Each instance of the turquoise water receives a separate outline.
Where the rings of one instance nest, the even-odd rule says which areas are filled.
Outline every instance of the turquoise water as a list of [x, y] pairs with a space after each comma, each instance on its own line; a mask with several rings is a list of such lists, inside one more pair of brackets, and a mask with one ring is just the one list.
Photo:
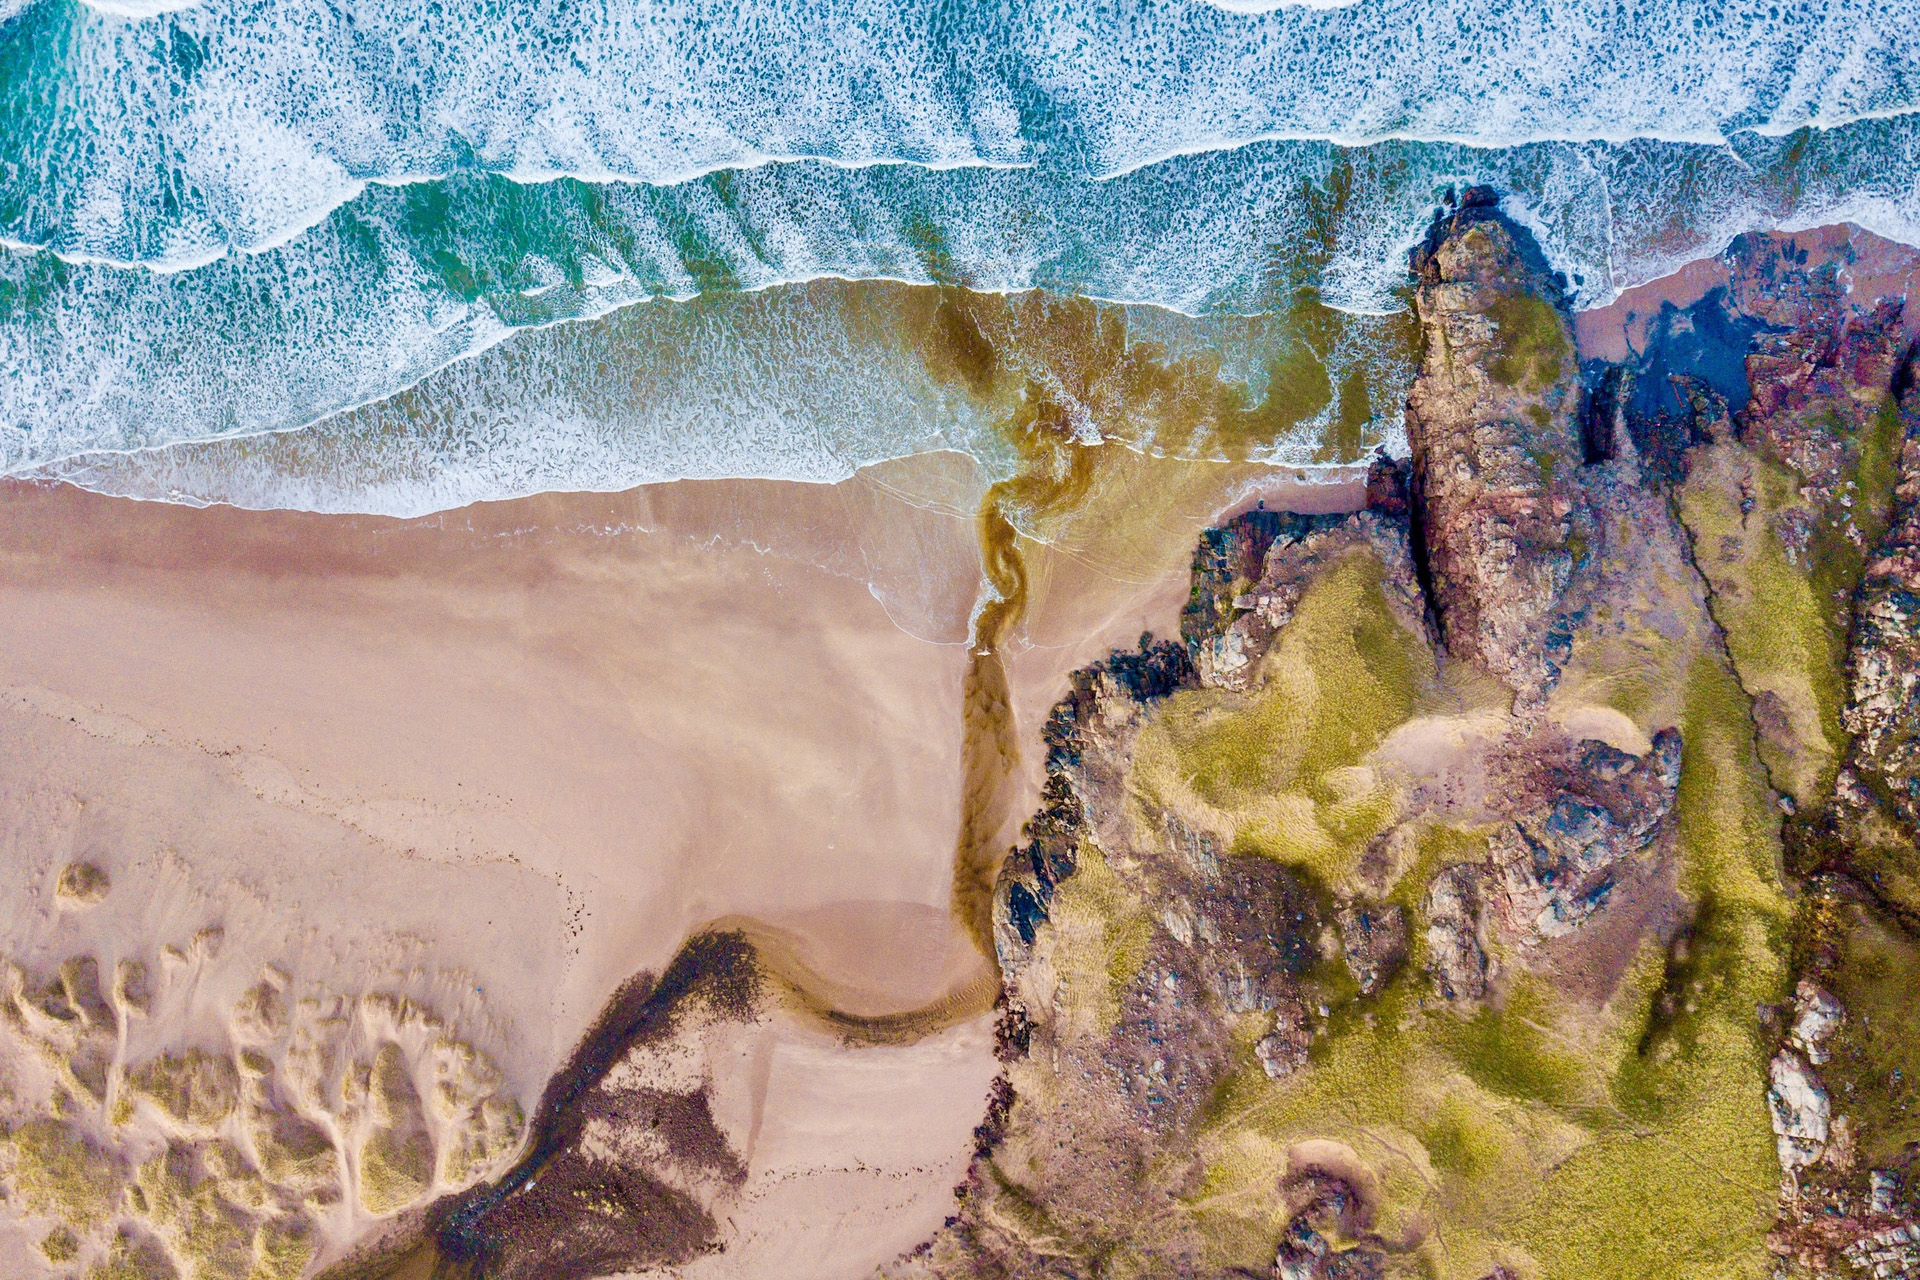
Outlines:
[[[1280, 315], [1302, 294], [1361, 316], [1399, 310], [1406, 251], [1449, 188], [1484, 180], [1502, 187], [1587, 306], [1721, 246], [1737, 231], [1852, 221], [1897, 241], [1920, 237], [1920, 5], [1355, 4], [1339, 7], [1178, 4], [794, 5], [205, 3], [157, 13], [150, 3], [0, 2], [0, 453], [0, 470], [90, 476], [155, 496], [411, 511], [541, 488], [612, 487], [687, 473], [822, 478], [935, 441], [965, 448], [985, 431], [900, 370], [889, 394], [824, 393], [836, 365], [887, 367], [897, 354], [845, 345], [806, 281], [883, 279], [1000, 292], [1040, 288], [1162, 310], [1204, 344], [1206, 317]], [[391, 398], [441, 370], [437, 429], [414, 429], [403, 466], [391, 451], [408, 430], [383, 419], [380, 460], [356, 477], [349, 450], [295, 484], [265, 476], [255, 450], [245, 484], [164, 458], [104, 463], [99, 454], [300, 429]], [[580, 451], [581, 422], [551, 404], [593, 402], [613, 370], [657, 369], [631, 351], [697, 347], [671, 386], [733, 387], [738, 394], [664, 394], [593, 421], [605, 448]], [[1378, 354], [1346, 340], [1312, 345], [1334, 384]], [[678, 310], [753, 290], [794, 296], [691, 315]], [[540, 412], [525, 401], [528, 366], [552, 394]], [[1374, 436], [1391, 436], [1391, 403], [1379, 386]], [[542, 335], [565, 321], [620, 339]], [[1249, 393], [1264, 394], [1264, 356], [1247, 360]], [[1344, 410], [1335, 396], [1315, 421], [1327, 431]]]

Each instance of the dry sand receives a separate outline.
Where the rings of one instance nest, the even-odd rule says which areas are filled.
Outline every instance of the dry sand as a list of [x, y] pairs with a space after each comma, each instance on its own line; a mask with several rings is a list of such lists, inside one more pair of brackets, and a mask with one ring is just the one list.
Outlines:
[[[966, 1016], [915, 1044], [855, 1049], [791, 1023], [753, 1079], [757, 1120], [749, 1183], [732, 1215], [727, 1275], [859, 1275], [937, 1227], [963, 1169], [992, 1075], [989, 968], [948, 914], [960, 787], [960, 689], [981, 575], [974, 514], [986, 482], [966, 458], [929, 454], [828, 487], [768, 482], [685, 482], [616, 495], [547, 496], [410, 521], [154, 505], [18, 483], [0, 489], [0, 950], [44, 974], [66, 956], [155, 961], [162, 944], [184, 947], [192, 963], [124, 1051], [129, 1062], [190, 1044], [222, 1049], [232, 1005], [271, 963], [295, 993], [398, 991], [431, 1008], [493, 1059], [527, 1107], [613, 989], [637, 971], [662, 968], [692, 930], [740, 917], [777, 936], [829, 1004], [864, 1017], [923, 1008], [959, 992]], [[1260, 468], [1154, 462], [1118, 452], [1085, 520], [1026, 546], [1036, 581], [1033, 616], [1008, 650], [1021, 738], [1029, 740], [1071, 670], [1148, 630], [1174, 634], [1195, 532], [1258, 485], [1293, 484]], [[114, 887], [100, 906], [62, 910], [52, 892], [61, 867], [82, 859], [104, 868]], [[1038, 752], [1027, 752], [1011, 841], [1038, 776]], [[225, 930], [218, 950], [187, 945], [209, 925]], [[337, 1243], [368, 1225], [362, 1212], [341, 1223]]]

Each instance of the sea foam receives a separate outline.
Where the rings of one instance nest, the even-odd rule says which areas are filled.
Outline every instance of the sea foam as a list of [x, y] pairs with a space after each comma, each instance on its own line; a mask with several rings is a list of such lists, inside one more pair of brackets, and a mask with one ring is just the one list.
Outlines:
[[[20, 253], [0, 260], [0, 453], [11, 473], [55, 476], [137, 496], [409, 514], [546, 489], [610, 489], [691, 475], [836, 480], [864, 463], [936, 446], [992, 456], [993, 422], [931, 385], [911, 360], [833, 337], [889, 322], [821, 306], [805, 280], [902, 280], [993, 293], [1091, 294], [1135, 304], [1129, 330], [1265, 395], [1266, 370], [1302, 297], [1389, 321], [1404, 308], [1405, 257], [1450, 185], [1495, 182], [1587, 306], [1722, 247], [1739, 231], [1853, 222], [1893, 239], [1920, 242], [1920, 128], [1893, 120], [1781, 139], [1740, 134], [1730, 146], [1552, 144], [1498, 151], [1396, 142], [1360, 149], [1284, 142], [1168, 161], [1110, 181], [1055, 182], [1045, 172], [784, 166], [710, 177], [673, 189], [473, 178], [401, 188], [377, 187], [283, 248], [169, 276]], [[1314, 340], [1333, 387], [1365, 365], [1375, 440], [1393, 429], [1393, 373], [1367, 346]], [[1306, 460], [1352, 410], [1335, 394], [1272, 451], [1276, 460]], [[1225, 343], [1225, 322], [1270, 326], [1271, 340]]]
[[[549, 0], [499, 10], [466, 0], [321, 5], [312, 0], [209, 0], [187, 11], [133, 17], [66, 0], [0, 1], [0, 474], [66, 475], [145, 495], [408, 512], [544, 487], [614, 487], [680, 475], [747, 474], [816, 479], [927, 444], [987, 450], [979, 421], [962, 430], [908, 391], [851, 428], [827, 397], [760, 377], [666, 426], [665, 410], [594, 416], [496, 393], [513, 360], [474, 363], [474, 413], [439, 395], [421, 421], [374, 412], [415, 386], [466, 387], [456, 370], [518, 335], [515, 360], [566, 342], [529, 335], [639, 306], [714, 317], [709, 300], [839, 278], [1087, 296], [1188, 317], [1283, 315], [1303, 296], [1359, 317], [1403, 310], [1406, 254], [1451, 189], [1493, 183], [1588, 307], [1725, 244], [1736, 232], [1852, 221], [1889, 239], [1920, 242], [1920, 4], [1729, 2], [1708, 19], [1691, 5], [1383, 0], [1246, 13], [1190, 2], [928, 7], [889, 0], [581, 5]], [[324, 422], [326, 462], [288, 464], [288, 447], [244, 444]], [[1278, 450], [1299, 452], [1352, 414], [1331, 394]], [[753, 366], [740, 337], [710, 342], [711, 386]], [[1316, 349], [1337, 384], [1360, 354]], [[1264, 385], [1263, 356], [1239, 369], [1252, 395]]]
[[[949, 284], [989, 293], [1041, 289], [1206, 315], [1282, 312], [1300, 289], [1350, 313], [1391, 312], [1402, 307], [1406, 254], [1450, 186], [1491, 181], [1536, 233], [1584, 306], [1722, 247], [1738, 231], [1853, 221], [1889, 239], [1920, 243], [1920, 126], [1905, 117], [1780, 138], [1740, 133], [1726, 145], [1549, 143], [1503, 150], [1398, 142], [1361, 148], [1283, 141], [1169, 160], [1103, 181], [1038, 168], [1001, 170], [789, 164], [716, 174], [672, 188], [567, 181], [527, 185], [484, 174], [400, 187], [371, 186], [316, 227], [268, 253], [226, 256], [197, 270], [167, 275], [20, 250], [0, 257], [0, 470], [24, 473], [76, 456], [294, 429], [389, 396], [520, 331], [598, 316], [649, 299], [731, 294], [829, 277]], [[784, 442], [770, 443], [754, 474], [807, 474]], [[520, 422], [517, 449], [538, 452], [545, 418]], [[785, 427], [803, 447], [819, 430], [796, 409]]]
[[283, 243], [374, 182], [396, 183], [478, 169], [538, 182], [562, 176], [675, 186], [711, 172], [807, 158], [848, 165], [1049, 166], [1080, 177], [1111, 177], [1174, 157], [1276, 138], [1364, 143], [1399, 138], [1493, 146], [1644, 139], [1718, 144], [1739, 130], [1769, 135], [1903, 113], [1920, 105], [1920, 2], [1730, 0], [1710, 12], [1682, 0], [1623, 5], [1607, 0], [1365, 0], [1339, 7], [1288, 5], [1253, 14], [1184, 0], [936, 5], [907, 0], [615, 0], [591, 6], [553, 0], [498, 6], [475, 0], [210, 0], [178, 13], [146, 12], [166, 0], [108, 0], [143, 9], [138, 18], [64, 0], [17, 6], [0, 27], [0, 241], [46, 247], [69, 258], [180, 268]]

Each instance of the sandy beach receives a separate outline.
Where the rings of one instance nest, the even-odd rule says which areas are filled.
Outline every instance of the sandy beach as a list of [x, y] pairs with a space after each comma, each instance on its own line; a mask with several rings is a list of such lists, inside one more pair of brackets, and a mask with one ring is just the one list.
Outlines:
[[[101, 496], [61, 484], [0, 484], [0, 917], [8, 958], [39, 975], [86, 956], [106, 975], [133, 961], [162, 975], [156, 1000], [113, 1052], [121, 1065], [242, 1040], [233, 1011], [267, 983], [292, 1003], [366, 1010], [429, 1071], [428, 1033], [472, 1046], [499, 1076], [494, 1089], [527, 1111], [613, 992], [636, 974], [661, 971], [690, 936], [708, 927], [744, 929], [813, 1008], [870, 1020], [932, 1010], [916, 1040], [860, 1046], [802, 1018], [782, 1017], [718, 1059], [714, 1087], [738, 1116], [748, 1180], [728, 1206], [726, 1260], [690, 1275], [859, 1275], [926, 1237], [948, 1213], [994, 1076], [991, 1005], [997, 973], [956, 911], [972, 625], [985, 588], [979, 514], [990, 478], [964, 454], [932, 453], [870, 467], [838, 485], [710, 480], [483, 504], [416, 520], [192, 507]], [[1177, 636], [1197, 532], [1251, 506], [1338, 512], [1363, 506], [1364, 471], [1159, 460], [1107, 444], [1072, 506], [1025, 520], [1013, 546], [1028, 585], [1024, 609], [999, 651], [1012, 727], [987, 764], [1001, 776], [983, 850], [997, 859], [1036, 807], [1043, 772], [1036, 731], [1073, 671], [1141, 638]], [[1650, 318], [1728, 283], [1716, 257], [1577, 317], [1583, 355], [1620, 359], [1644, 343]], [[1802, 237], [1871, 294], [1920, 278], [1920, 255], [1841, 227]], [[323, 1260], [396, 1219], [352, 1204], [336, 1213]], [[96, 904], [56, 890], [64, 867], [96, 865], [113, 886]]]
[[[7, 814], [3, 921], [12, 958], [41, 973], [76, 955], [155, 962], [161, 946], [180, 947], [192, 969], [122, 1051], [128, 1063], [192, 1043], [218, 1049], [233, 1005], [268, 971], [293, 994], [395, 992], [431, 1009], [495, 1063], [526, 1108], [612, 991], [637, 972], [660, 969], [695, 929], [745, 921], [772, 938], [821, 1003], [863, 1018], [925, 1008], [959, 994], [961, 1020], [917, 1044], [856, 1049], [798, 1024], [782, 1024], [773, 1072], [757, 1071], [752, 1176], [734, 1218], [737, 1266], [810, 1220], [806, 1250], [823, 1276], [907, 1249], [944, 1217], [992, 1076], [991, 968], [950, 916], [962, 744], [960, 702], [970, 616], [982, 585], [974, 513], [985, 485], [970, 459], [939, 453], [870, 469], [840, 486], [699, 481], [608, 495], [545, 496], [410, 521], [138, 503], [56, 486], [12, 484], [0, 496], [0, 803]], [[1019, 736], [1027, 739], [1074, 669], [1147, 631], [1176, 633], [1193, 537], [1225, 507], [1293, 494], [1300, 480], [1259, 467], [1155, 462], [1118, 450], [1084, 511], [1022, 544], [1034, 584], [1031, 613], [1007, 649]], [[112, 878], [105, 901], [75, 912], [53, 892], [61, 868], [84, 859]], [[1018, 763], [1004, 837], [1011, 843], [1038, 787], [1037, 752]]]

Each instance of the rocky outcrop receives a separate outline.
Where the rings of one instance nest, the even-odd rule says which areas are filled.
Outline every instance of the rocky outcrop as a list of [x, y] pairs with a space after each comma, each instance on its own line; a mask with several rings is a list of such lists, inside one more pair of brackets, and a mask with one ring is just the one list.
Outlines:
[[511, 1280], [566, 1280], [679, 1265], [718, 1247], [719, 1229], [712, 1211], [717, 1198], [745, 1181], [745, 1165], [712, 1114], [705, 1064], [714, 1045], [735, 1040], [765, 1018], [761, 976], [752, 945], [739, 935], [722, 933], [696, 937], [657, 981], [644, 974], [616, 995], [562, 1072], [550, 1082], [534, 1122], [530, 1151], [499, 1181], [435, 1206], [433, 1235], [439, 1254], [475, 1274]]
[[1811, 881], [1801, 926], [1809, 948], [1802, 974], [1791, 999], [1767, 1012], [1784, 1034], [1769, 1067], [1767, 1095], [1783, 1180], [1779, 1219], [1769, 1245], [1794, 1274], [1863, 1274], [1906, 1278], [1920, 1273], [1920, 1128], [1914, 1123], [1912, 1011], [1920, 997], [1920, 945], [1851, 879], [1822, 873]]
[[[1861, 1098], [1892, 1108], [1883, 1016], [1853, 1008], [1918, 952], [1857, 893], [1826, 978], [1804, 982], [1789, 1002], [1788, 938], [1811, 937], [1780, 881], [1779, 777], [1814, 795], [1836, 767], [1833, 615], [1817, 598], [1811, 549], [1874, 528], [1869, 481], [1894, 311], [1844, 308], [1824, 275], [1743, 264], [1723, 334], [1751, 348], [1751, 400], [1698, 373], [1674, 373], [1653, 423], [1630, 370], [1611, 375], [1583, 415], [1562, 294], [1528, 236], [1478, 192], [1439, 221], [1414, 261], [1426, 351], [1408, 409], [1411, 467], [1377, 461], [1364, 511], [1341, 517], [1253, 511], [1202, 537], [1179, 646], [1147, 644], [1079, 674], [1049, 723], [1046, 804], [1001, 874], [995, 927], [1008, 998], [1001, 1045], [1009, 1084], [947, 1230], [897, 1270], [916, 1277], [1537, 1275], [1762, 1274], [1767, 1246], [1751, 1208], [1790, 1178], [1774, 1256], [1888, 1259], [1904, 1231], [1908, 1167], [1862, 1137]], [[1863, 626], [1856, 686], [1848, 727], [1885, 723], [1853, 767], [1888, 777], [1913, 707], [1898, 697], [1903, 659]], [[1862, 616], [1881, 617], [1899, 589], [1908, 502], [1866, 578]], [[1658, 1188], [1617, 1201], [1573, 1170], [1604, 1167], [1603, 1185]], [[1593, 1107], [1631, 1108], [1631, 1139]], [[1792, 644], [1768, 643], [1788, 598]], [[1884, 1189], [1879, 1210], [1850, 1199], [1863, 1184]]]
[[1858, 501], [1858, 456], [1871, 440], [1877, 417], [1885, 407], [1904, 342], [1901, 328], [1902, 300], [1886, 299], [1864, 313], [1853, 313], [1833, 300], [1837, 285], [1826, 272], [1770, 294], [1805, 293], [1809, 300], [1790, 314], [1801, 322], [1783, 332], [1759, 334], [1746, 364], [1751, 397], [1738, 417], [1742, 438], [1765, 455], [1791, 468], [1800, 480], [1804, 499], [1819, 510], [1844, 496]]
[[1499, 751], [1488, 761], [1507, 817], [1490, 834], [1486, 861], [1450, 867], [1435, 878], [1424, 899], [1429, 961], [1437, 991], [1449, 1001], [1478, 1001], [1486, 996], [1492, 974], [1491, 944], [1522, 953], [1548, 940], [1568, 937], [1603, 908], [1624, 878], [1647, 871], [1641, 856], [1667, 834], [1680, 774], [1681, 745], [1679, 731], [1668, 727], [1655, 735], [1650, 751], [1638, 757], [1601, 741], [1537, 735]]
[[1909, 356], [1908, 383], [1900, 403], [1901, 441], [1900, 471], [1888, 533], [1868, 562], [1856, 605], [1849, 702], [1844, 725], [1853, 738], [1850, 762], [1855, 778], [1865, 780], [1882, 795], [1915, 840], [1920, 840], [1920, 595], [1920, 387], [1912, 380], [1917, 353]]
[[1455, 656], [1477, 661], [1525, 699], [1538, 698], [1552, 681], [1555, 655], [1564, 653], [1562, 608], [1586, 533], [1577, 474], [1585, 459], [1580, 430], [1580, 384], [1564, 294], [1531, 238], [1500, 214], [1491, 191], [1469, 191], [1458, 212], [1439, 220], [1414, 260], [1416, 303], [1425, 341], [1420, 373], [1406, 407], [1416, 504], [1443, 637]]
[[[1372, 509], [1350, 516], [1306, 516], [1262, 510], [1251, 511], [1223, 528], [1205, 531], [1194, 559], [1192, 593], [1182, 616], [1182, 637], [1197, 681], [1207, 687], [1243, 692], [1255, 682], [1259, 664], [1309, 586], [1329, 564], [1362, 546], [1381, 563], [1381, 587], [1397, 620], [1425, 635], [1425, 603], [1416, 573], [1405, 519]], [[1372, 466], [1373, 486], [1391, 493], [1404, 483], [1399, 464], [1377, 457]]]
[[1591, 917], [1617, 888], [1624, 867], [1655, 843], [1671, 814], [1679, 781], [1682, 747], [1680, 733], [1670, 726], [1655, 734], [1649, 752], [1637, 756], [1600, 741], [1531, 740], [1521, 752], [1499, 759], [1499, 779], [1518, 816], [1498, 828], [1489, 843], [1505, 936], [1516, 941], [1564, 937]]

